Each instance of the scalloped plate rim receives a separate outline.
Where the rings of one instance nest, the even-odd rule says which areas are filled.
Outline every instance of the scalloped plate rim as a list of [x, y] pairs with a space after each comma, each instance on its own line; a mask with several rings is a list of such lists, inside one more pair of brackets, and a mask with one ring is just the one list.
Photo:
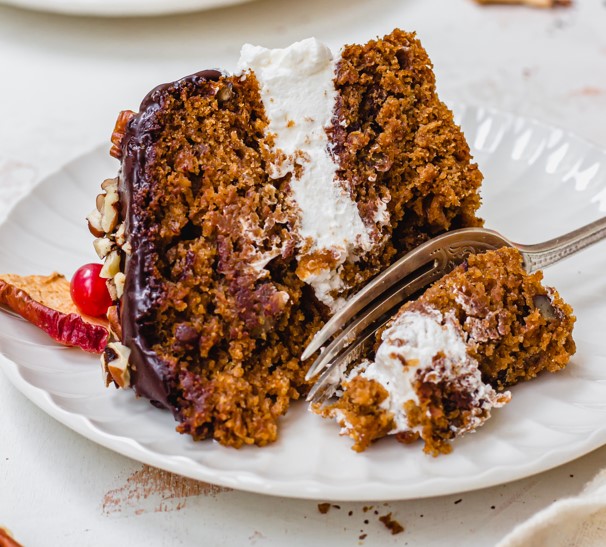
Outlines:
[[4, 4], [19, 8], [60, 14], [71, 15], [113, 17], [156, 16], [175, 14], [184, 14], [192, 12], [227, 7], [250, 2], [254, 0], [175, 0], [167, 2], [166, 0], [88, 0], [83, 2], [79, 0], [0, 0], [0, 4]]
[[[0, 367], [14, 386], [42, 410], [63, 424], [85, 437], [109, 449], [139, 461], [192, 478], [244, 491], [303, 499], [321, 499], [357, 501], [412, 499], [459, 493], [497, 485], [527, 477], [567, 463], [606, 444], [606, 426], [595, 429], [589, 437], [564, 449], [552, 450], [528, 463], [512, 466], [499, 466], [486, 469], [473, 478], [432, 477], [425, 481], [427, 485], [446, 482], [446, 486], [421, 490], [419, 484], [411, 490], [400, 484], [388, 484], [377, 481], [365, 483], [364, 492], [360, 491], [360, 485], [331, 485], [310, 479], [297, 479], [269, 481], [245, 470], [214, 470], [185, 456], [175, 455], [172, 459], [154, 452], [127, 436], [112, 434], [96, 429], [85, 416], [57, 407], [45, 390], [31, 385], [19, 373], [18, 364], [0, 353]], [[552, 131], [562, 131], [569, 138], [605, 156], [604, 150], [592, 142], [555, 125], [545, 123], [534, 118], [501, 111], [490, 107], [466, 105], [464, 109], [473, 109], [477, 112], [506, 118], [510, 121], [518, 120]], [[43, 179], [26, 193], [1, 219], [0, 226], [20, 207], [42, 182], [58, 174], [70, 164], [85, 156], [98, 153], [108, 146], [100, 145], [77, 157]], [[454, 110], [462, 105], [454, 104]]]
[[[606, 425], [592, 434], [582, 446], [582, 454], [577, 445], [568, 451], [549, 452], [529, 465], [494, 467], [486, 470], [474, 479], [447, 479], [455, 487], [442, 493], [416, 492], [412, 495], [402, 492], [402, 485], [387, 485], [383, 483], [366, 483], [364, 495], [352, 493], [349, 488], [327, 489], [325, 484], [309, 480], [289, 481], [287, 488], [283, 488], [284, 480], [274, 483], [250, 480], [243, 471], [219, 474], [184, 456], [175, 456], [175, 461], [158, 456], [135, 441], [125, 436], [113, 435], [93, 429], [85, 417], [60, 408], [50, 402], [47, 392], [28, 383], [20, 377], [13, 361], [0, 353], [0, 362], [10, 365], [8, 369], [1, 367], [12, 384], [26, 397], [47, 414], [70, 429], [101, 446], [142, 463], [197, 480], [205, 481], [220, 486], [248, 492], [297, 499], [340, 501], [386, 501], [420, 499], [467, 492], [515, 481], [545, 472], [575, 460], [606, 444]], [[506, 479], [499, 478], [496, 472], [500, 469], [508, 470]], [[427, 480], [428, 483], [444, 480], [438, 477]], [[491, 479], [485, 480], [486, 474], [495, 474]], [[359, 490], [359, 485], [353, 485], [350, 489]], [[296, 494], [292, 493], [293, 488], [297, 490]], [[181, 464], [187, 462], [186, 468]]]

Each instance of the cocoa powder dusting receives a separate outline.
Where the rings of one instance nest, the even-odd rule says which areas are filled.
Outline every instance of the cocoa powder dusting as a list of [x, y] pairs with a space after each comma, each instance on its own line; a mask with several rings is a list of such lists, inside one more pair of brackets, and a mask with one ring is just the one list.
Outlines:
[[102, 501], [102, 512], [106, 517], [125, 512], [137, 515], [153, 512], [177, 511], [186, 506], [187, 499], [196, 496], [215, 496], [221, 493], [230, 491], [233, 489], [214, 485], [184, 477], [143, 464], [143, 467], [129, 476], [124, 485], [106, 493]]

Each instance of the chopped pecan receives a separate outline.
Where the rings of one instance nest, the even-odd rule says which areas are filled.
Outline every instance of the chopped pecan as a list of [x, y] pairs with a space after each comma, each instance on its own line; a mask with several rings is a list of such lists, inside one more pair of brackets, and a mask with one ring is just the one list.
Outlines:
[[122, 140], [125, 134], [128, 123], [135, 114], [136, 113], [130, 110], [120, 111], [111, 137], [112, 147], [110, 151], [110, 155], [120, 160], [122, 156], [122, 150], [121, 146]]
[[117, 306], [111, 306], [108, 310], [107, 314], [107, 318], [109, 323], [109, 327], [111, 331], [115, 336], [116, 338], [121, 339], [122, 337], [122, 333], [121, 326], [119, 318]]
[[127, 389], [130, 385], [130, 373], [128, 359], [130, 355], [130, 349], [119, 342], [112, 342], [107, 345], [101, 357], [102, 366], [107, 388], [112, 382], [118, 387]]

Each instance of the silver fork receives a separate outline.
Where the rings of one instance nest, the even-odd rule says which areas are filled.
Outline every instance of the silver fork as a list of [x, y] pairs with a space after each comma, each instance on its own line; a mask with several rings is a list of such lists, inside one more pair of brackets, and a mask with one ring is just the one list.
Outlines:
[[338, 333], [336, 337], [320, 354], [307, 372], [307, 380], [322, 373], [312, 388], [306, 400], [320, 404], [333, 394], [343, 373], [349, 364], [362, 355], [372, 345], [376, 331], [386, 324], [403, 302], [465, 261], [469, 255], [508, 246], [517, 248], [521, 253], [525, 270], [530, 273], [550, 265], [599, 241], [606, 238], [606, 217], [564, 235], [539, 244], [527, 245], [514, 243], [495, 231], [482, 228], [467, 228], [452, 231], [432, 239], [411, 251], [380, 274], [350, 299], [344, 307], [335, 314], [315, 336], [303, 353], [301, 359], [307, 360], [331, 338]]

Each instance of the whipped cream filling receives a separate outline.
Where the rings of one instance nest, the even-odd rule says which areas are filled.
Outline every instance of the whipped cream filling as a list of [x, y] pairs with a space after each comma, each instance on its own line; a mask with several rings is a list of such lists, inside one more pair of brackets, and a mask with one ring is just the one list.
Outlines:
[[[344, 301], [333, 296], [346, 288], [339, 274], [339, 267], [347, 261], [354, 261], [374, 246], [374, 241], [346, 187], [337, 177], [337, 166], [331, 153], [327, 130], [332, 124], [337, 94], [333, 82], [336, 62], [329, 48], [315, 39], [311, 38], [293, 44], [285, 49], [271, 49], [247, 44], [242, 47], [238, 68], [241, 73], [253, 71], [259, 83], [261, 96], [269, 122], [268, 131], [274, 135], [275, 147], [282, 153], [270, 176], [277, 178], [292, 172], [291, 187], [292, 197], [299, 211], [301, 247], [305, 254], [329, 250], [337, 263], [332, 268], [303, 274], [302, 279], [313, 287], [317, 298], [335, 311]], [[385, 206], [377, 211], [379, 217], [384, 217], [386, 213]]]
[[[472, 418], [466, 429], [454, 432], [458, 434], [477, 428], [486, 418], [486, 411], [503, 405], [511, 398], [508, 392], [499, 394], [490, 385], [483, 383], [477, 361], [468, 355], [464, 333], [455, 323], [453, 318], [445, 316], [439, 310], [427, 310], [426, 312], [408, 311], [397, 317], [391, 326], [383, 332], [382, 341], [376, 353], [374, 362], [366, 361], [351, 371], [347, 379], [357, 375], [379, 382], [388, 393], [388, 397], [381, 403], [381, 407], [394, 415], [395, 428], [389, 434], [407, 431], [420, 431], [420, 427], [410, 428], [404, 406], [409, 401], [420, 402], [414, 385], [421, 374], [425, 381], [439, 382], [446, 381], [472, 397]], [[441, 356], [440, 369], [436, 368], [434, 358]]]

